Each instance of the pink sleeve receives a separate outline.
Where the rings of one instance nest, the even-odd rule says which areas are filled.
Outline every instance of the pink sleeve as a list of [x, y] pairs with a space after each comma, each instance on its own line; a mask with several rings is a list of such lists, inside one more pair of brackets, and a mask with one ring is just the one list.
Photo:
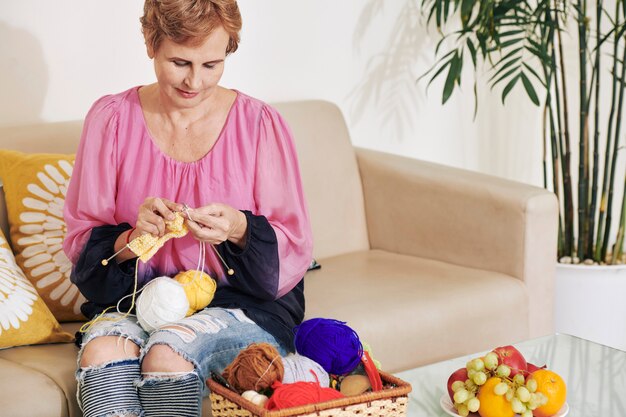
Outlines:
[[255, 197], [257, 214], [265, 216], [275, 232], [278, 246], [279, 268], [278, 298], [291, 290], [303, 277], [312, 260], [312, 234], [308, 212], [303, 190], [295, 147], [290, 129], [284, 120], [273, 108], [266, 106], [262, 112], [260, 128], [260, 140], [258, 145], [255, 178]]
[[67, 227], [67, 234], [64, 240], [63, 249], [70, 260], [75, 264], [88, 239], [92, 228], [107, 224], [113, 225], [118, 224], [114, 218], [115, 208], [116, 178], [117, 161], [116, 154], [117, 109], [118, 104], [114, 96], [106, 96], [95, 102], [85, 119], [84, 125], [71, 179], [67, 191], [64, 209], [64, 216]]

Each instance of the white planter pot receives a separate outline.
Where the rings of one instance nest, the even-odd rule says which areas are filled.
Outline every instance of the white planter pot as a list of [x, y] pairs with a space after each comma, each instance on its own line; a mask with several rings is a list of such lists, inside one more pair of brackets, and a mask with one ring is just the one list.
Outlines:
[[612, 347], [626, 351], [626, 266], [590, 266], [557, 264], [555, 295], [555, 327], [557, 332], [576, 336]]

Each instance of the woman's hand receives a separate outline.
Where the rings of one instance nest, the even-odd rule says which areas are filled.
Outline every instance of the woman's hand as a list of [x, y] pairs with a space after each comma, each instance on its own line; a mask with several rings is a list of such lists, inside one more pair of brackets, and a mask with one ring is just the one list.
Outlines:
[[247, 228], [247, 222], [245, 214], [227, 205], [215, 203], [202, 207], [182, 212], [187, 219], [187, 226], [195, 238], [200, 241], [204, 241], [213, 244], [218, 244], [228, 240], [240, 247], [244, 247]]
[[147, 197], [140, 206], [138, 212], [136, 224], [136, 229], [133, 234], [132, 238], [139, 236], [146, 233], [149, 233], [155, 236], [162, 237], [165, 233], [165, 220], [170, 221], [174, 219], [174, 212], [183, 210], [183, 205], [168, 200], [163, 198], [153, 197]]
[[[119, 252], [129, 242], [135, 238], [147, 233], [160, 237], [164, 235], [165, 231], [165, 220], [173, 220], [175, 211], [180, 211], [184, 208], [182, 204], [175, 203], [163, 198], [147, 197], [139, 208], [135, 228], [124, 232], [118, 236], [114, 244], [114, 252]], [[129, 249], [118, 254], [115, 260], [119, 263], [137, 257]]]

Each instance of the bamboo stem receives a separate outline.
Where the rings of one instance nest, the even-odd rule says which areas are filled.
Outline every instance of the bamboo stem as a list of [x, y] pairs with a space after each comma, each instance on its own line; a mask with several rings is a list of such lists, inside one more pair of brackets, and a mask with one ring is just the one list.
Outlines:
[[588, 228], [585, 258], [593, 258], [594, 252], [594, 240], [595, 223], [598, 188], [598, 173], [599, 151], [600, 129], [600, 96], [601, 66], [601, 50], [600, 46], [601, 32], [601, 27], [603, 0], [597, 0], [596, 7], [596, 46], [594, 67], [595, 77], [594, 123], [593, 160], [592, 168], [593, 166], [592, 183], [589, 222], [589, 228]]
[[[552, 164], [552, 172], [553, 188], [559, 202], [562, 201], [560, 189], [559, 162], [559, 156], [562, 155], [558, 145], [557, 136], [557, 130], [552, 103], [552, 79], [555, 78], [555, 85], [557, 84], [556, 79], [554, 43], [554, 32], [550, 29], [546, 41], [550, 50], [551, 61], [549, 69], [544, 63], [542, 67], [546, 84], [546, 100], [544, 108], [543, 133], [544, 141], [544, 188], [547, 188], [546, 155], [547, 142], [546, 134], [547, 130], [546, 121], [546, 112], [549, 117], [549, 124]], [[564, 243], [561, 211], [559, 210], [558, 252], [559, 257], [563, 255]], [[547, 23], [551, 21], [550, 11], [546, 9], [546, 17]]]
[[[606, 223], [604, 236], [603, 247], [608, 247], [608, 240], [609, 238], [612, 219], [612, 206], [614, 191], [614, 183], [618, 151], [619, 137], [621, 129], [621, 120], [623, 105], [625, 88], [624, 79], [626, 76], [626, 62], [624, 61], [626, 58], [626, 43], [625, 41], [622, 58], [621, 75], [619, 81], [619, 93], [618, 106], [616, 120], [616, 124], [612, 154], [611, 167], [608, 190]], [[617, 254], [613, 253], [613, 259], [617, 258]]]
[[[557, 13], [555, 21], [555, 28], [558, 40], [558, 54], [560, 67], [562, 100], [556, 100], [562, 104], [563, 112], [563, 123], [562, 121], [564, 145], [561, 148], [561, 154], [563, 177], [564, 223], [564, 254], [571, 256], [573, 255], [574, 239], [574, 233], [573, 198], [571, 178], [571, 141], [569, 131], [569, 117], [566, 78], [561, 31], [559, 27], [559, 17]], [[555, 0], [555, 10], [558, 10], [558, 2]], [[556, 88], [557, 93], [560, 90]]]
[[[598, 262], [605, 262], [608, 247], [608, 239], [605, 239], [609, 232], [606, 227], [606, 214], [608, 201], [609, 174], [611, 167], [612, 142], [613, 128], [615, 120], [617, 92], [618, 54], [619, 36], [616, 23], [613, 29], [615, 29], [613, 49], [612, 86], [612, 94], [610, 110], [608, 121], [605, 150], [605, 154], [603, 171], [602, 190], [596, 235], [596, 246], [594, 255], [594, 259]], [[619, 14], [619, 6], [616, 2], [616, 7], [615, 11], [616, 21]]]
[[[547, 127], [548, 129], [547, 122], [548, 102], [548, 98], [546, 98], [546, 102], [544, 105], [542, 117], [542, 159], [543, 181], [543, 188], [548, 189], [547, 182]], [[549, 86], [548, 88], [548, 96], [549, 94]], [[556, 186], [554, 190], [556, 193]], [[559, 198], [557, 199], [560, 201], [562, 200]]]
[[589, 149], [588, 126], [587, 78], [587, 35], [586, 12], [586, 0], [577, 0], [577, 17], [579, 46], [578, 50], [579, 54], [579, 97], [580, 101], [579, 106], [579, 158], [578, 181], [578, 227], [577, 254], [579, 258], [583, 258], [586, 251], [584, 237], [588, 228], [588, 191], [589, 171], [588, 166], [589, 162], [588, 153]]
[[620, 221], [615, 245], [613, 251], [612, 264], [616, 264], [621, 261], [622, 256], [626, 224], [626, 174], [625, 176], [624, 189], [623, 189]]

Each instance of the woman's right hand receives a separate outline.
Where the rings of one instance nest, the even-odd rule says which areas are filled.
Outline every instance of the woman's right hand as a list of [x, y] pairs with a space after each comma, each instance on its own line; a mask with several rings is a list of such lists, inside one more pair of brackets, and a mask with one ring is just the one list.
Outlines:
[[[139, 207], [135, 228], [120, 234], [116, 240], [114, 246], [114, 250], [117, 254], [127, 243], [144, 234], [148, 233], [161, 238], [165, 233], [165, 220], [174, 220], [174, 211], [182, 211], [183, 205], [168, 200], [163, 198], [153, 197], [147, 197]], [[136, 257], [132, 251], [129, 250], [120, 252], [115, 259], [119, 263]]]
[[174, 212], [183, 211], [183, 205], [168, 200], [164, 198], [154, 197], [147, 197], [139, 207], [135, 229], [132, 238], [148, 233], [161, 238], [165, 233], [165, 220], [170, 221], [174, 219]]

